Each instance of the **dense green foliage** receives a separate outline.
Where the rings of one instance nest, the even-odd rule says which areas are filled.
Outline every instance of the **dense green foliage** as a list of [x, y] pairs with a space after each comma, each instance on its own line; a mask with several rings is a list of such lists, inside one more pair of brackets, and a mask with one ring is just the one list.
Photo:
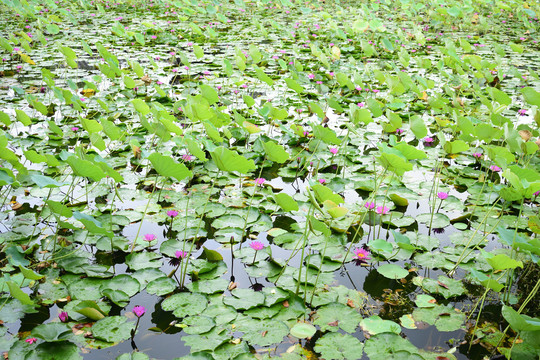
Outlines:
[[498, 353], [513, 359], [537, 359], [540, 353], [539, 287], [540, 227], [537, 198], [540, 192], [539, 130], [540, 121], [539, 4], [520, 1], [381, 0], [377, 1], [226, 1], [208, 0], [104, 1], [0, 0], [0, 271], [0, 348], [12, 359], [110, 359], [112, 349], [120, 349], [117, 359], [267, 359], [478, 359]]

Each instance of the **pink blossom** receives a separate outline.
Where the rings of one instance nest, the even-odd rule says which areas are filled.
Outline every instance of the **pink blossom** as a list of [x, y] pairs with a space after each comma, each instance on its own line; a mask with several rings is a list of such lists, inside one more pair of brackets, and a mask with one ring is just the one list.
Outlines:
[[63, 323], [67, 323], [69, 319], [68, 313], [64, 311], [62, 311], [58, 316], [59, 320]]
[[364, 206], [365, 208], [369, 210], [373, 210], [375, 208], [376, 204], [373, 202], [366, 202]]
[[445, 192], [438, 192], [437, 195], [439, 199], [444, 200], [448, 198], [449, 194]]
[[154, 241], [156, 239], [156, 235], [152, 234], [148, 234], [144, 235], [144, 240], [148, 242]]
[[265, 247], [264, 244], [258, 241], [252, 241], [249, 245], [253, 250], [258, 251], [262, 250]]
[[376, 212], [379, 214], [383, 215], [388, 214], [389, 210], [389, 208], [385, 206], [379, 206], [376, 208]]
[[356, 260], [365, 261], [365, 260], [369, 260], [372, 259], [368, 256], [370, 255], [369, 251], [368, 251], [361, 248], [360, 249], [356, 249], [355, 248], [354, 253], [356, 257]]
[[181, 259], [185, 258], [188, 254], [187, 252], [178, 250], [178, 251], [175, 252], [175, 257], [179, 259]]
[[145, 314], [146, 310], [143, 306], [135, 306], [132, 311], [133, 311], [134, 314], [139, 318]]

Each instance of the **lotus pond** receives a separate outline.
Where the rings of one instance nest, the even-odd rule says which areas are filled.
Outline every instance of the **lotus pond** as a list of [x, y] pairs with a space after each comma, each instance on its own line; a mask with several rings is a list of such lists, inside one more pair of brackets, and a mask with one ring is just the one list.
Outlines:
[[539, 24], [540, 7], [536, 2], [472, 0], [255, 1], [181, 0], [128, 1], [0, 0], [0, 349], [6, 359], [119, 359], [385, 359], [538, 359], [540, 354], [540, 219], [538, 215], [540, 187], [539, 130], [540, 119]]

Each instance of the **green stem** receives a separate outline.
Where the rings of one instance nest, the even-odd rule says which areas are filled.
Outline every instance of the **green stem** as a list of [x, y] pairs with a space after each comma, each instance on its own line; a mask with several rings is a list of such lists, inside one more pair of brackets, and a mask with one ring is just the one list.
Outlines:
[[[154, 191], [152, 191], [142, 216], [139, 227], [131, 248], [130, 253], [133, 253], [135, 245], [139, 236], [142, 226], [144, 222], [145, 214], [146, 216], [147, 211], [156, 189], [154, 187]], [[156, 187], [157, 185], [159, 175], [156, 175], [155, 181]]]
[[292, 258], [297, 254], [297, 249], [304, 237], [306, 236], [307, 230], [309, 227], [309, 219], [314, 210], [314, 206], [312, 205], [308, 211], [308, 215], [306, 218], [306, 225], [303, 236], [296, 244], [285, 264], [278, 275], [275, 281], [273, 281], [276, 285], [281, 276], [282, 276], [283, 272]]
[[[202, 222], [203, 222], [203, 218], [206, 212], [206, 208], [211, 198], [214, 186], [218, 179], [221, 171], [218, 171], [216, 177], [212, 183], [207, 200], [202, 211], [194, 239], [192, 241], [190, 249], [185, 257], [189, 259], [193, 250], [193, 248], [198, 239], [199, 230], [200, 230]], [[190, 261], [186, 261], [183, 269], [181, 274], [182, 278], [180, 285], [180, 288], [184, 286], [185, 279], [187, 272], [187, 267]], [[184, 239], [184, 245], [185, 243], [185, 237]], [[186, 221], [187, 223], [187, 218]]]

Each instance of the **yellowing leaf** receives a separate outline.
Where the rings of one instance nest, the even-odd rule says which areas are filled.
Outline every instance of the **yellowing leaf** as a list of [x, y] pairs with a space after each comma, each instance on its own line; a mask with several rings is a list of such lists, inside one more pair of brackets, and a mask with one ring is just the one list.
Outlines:
[[36, 64], [29, 56], [25, 54], [20, 51], [16, 52], [20, 55], [22, 61], [23, 61], [32, 65], [36, 65]]
[[254, 124], [251, 123], [245, 120], [242, 126], [251, 134], [257, 133], [261, 131], [259, 127]]
[[339, 47], [335, 46], [333, 46], [331, 50], [332, 54], [332, 58], [335, 60], [339, 60], [341, 56], [341, 51]]
[[85, 89], [81, 91], [81, 93], [83, 96], [88, 98], [94, 95], [95, 95], [95, 90], [93, 89]]

